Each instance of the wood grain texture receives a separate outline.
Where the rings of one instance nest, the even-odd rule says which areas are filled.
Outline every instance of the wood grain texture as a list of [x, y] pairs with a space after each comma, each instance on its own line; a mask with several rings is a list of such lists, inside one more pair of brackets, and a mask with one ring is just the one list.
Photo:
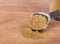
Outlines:
[[60, 22], [53, 20], [50, 22], [48, 28], [43, 32], [48, 33], [49, 33], [49, 38], [45, 40], [45, 39], [36, 40], [28, 39], [24, 38], [21, 34], [22, 33], [20, 33], [22, 28], [23, 28], [27, 25], [27, 21], [30, 15], [31, 15], [35, 12], [41, 11], [46, 12], [50, 11], [49, 10], [49, 1], [47, 0], [46, 1], [42, 0], [0, 0], [0, 44], [60, 44]]

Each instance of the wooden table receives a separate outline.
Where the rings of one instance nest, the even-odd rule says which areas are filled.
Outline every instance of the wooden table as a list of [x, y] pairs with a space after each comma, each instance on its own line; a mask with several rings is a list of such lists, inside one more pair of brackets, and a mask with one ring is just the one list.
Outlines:
[[49, 33], [49, 38], [48, 39], [44, 39], [36, 40], [28, 39], [24, 38], [21, 34], [21, 29], [25, 27], [27, 24], [28, 23], [26, 23], [30, 15], [31, 15], [35, 12], [44, 11], [42, 12], [47, 12], [48, 14], [49, 8], [49, 0], [44, 1], [46, 0], [0, 0], [0, 44], [60, 44], [60, 22], [53, 20], [50, 22], [48, 28], [43, 32], [48, 33]]

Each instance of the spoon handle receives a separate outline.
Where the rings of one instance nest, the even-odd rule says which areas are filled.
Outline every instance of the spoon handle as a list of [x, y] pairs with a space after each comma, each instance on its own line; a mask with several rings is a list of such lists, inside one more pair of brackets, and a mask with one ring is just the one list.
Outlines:
[[50, 13], [49, 14], [51, 18], [58, 18], [60, 15], [60, 9], [55, 11], [54, 11]]

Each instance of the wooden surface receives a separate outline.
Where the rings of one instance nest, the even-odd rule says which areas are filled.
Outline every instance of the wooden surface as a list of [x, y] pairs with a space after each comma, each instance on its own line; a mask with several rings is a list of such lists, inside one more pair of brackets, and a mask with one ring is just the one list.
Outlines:
[[22, 28], [23, 28], [28, 24], [26, 22], [30, 15], [31, 15], [35, 12], [41, 11], [46, 12], [48, 13], [49, 9], [49, 1], [48, 0], [44, 1], [46, 0], [0, 0], [0, 44], [60, 44], [60, 22], [53, 20], [50, 22], [48, 27], [45, 32], [44, 30], [44, 33], [49, 33], [49, 38], [47, 39], [43, 39], [37, 40], [27, 39], [22, 36], [21, 33], [20, 33]]

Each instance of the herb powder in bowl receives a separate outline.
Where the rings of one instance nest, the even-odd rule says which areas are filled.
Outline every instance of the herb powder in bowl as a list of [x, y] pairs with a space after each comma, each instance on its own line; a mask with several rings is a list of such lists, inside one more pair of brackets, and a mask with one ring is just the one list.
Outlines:
[[48, 21], [46, 17], [41, 15], [35, 15], [31, 17], [30, 17], [28, 21], [28, 26], [33, 29], [35, 30], [39, 30], [44, 28], [44, 27], [47, 23]]

